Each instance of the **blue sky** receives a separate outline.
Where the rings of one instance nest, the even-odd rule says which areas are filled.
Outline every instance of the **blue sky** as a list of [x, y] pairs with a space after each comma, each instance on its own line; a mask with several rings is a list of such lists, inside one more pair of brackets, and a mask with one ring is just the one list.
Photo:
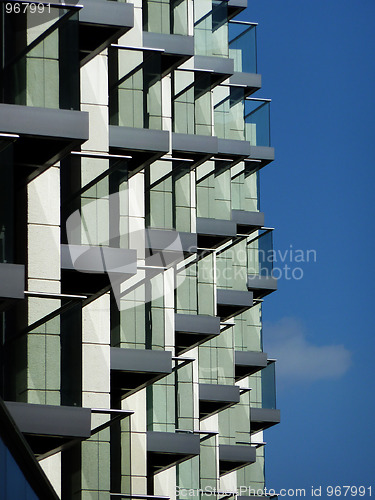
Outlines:
[[[276, 149], [276, 161], [263, 169], [261, 176], [261, 209], [266, 213], [266, 225], [275, 227], [274, 249], [316, 249], [316, 262], [289, 264], [303, 268], [302, 280], [280, 280], [278, 292], [266, 298], [263, 310], [264, 322], [264, 348], [273, 357], [278, 357], [278, 405], [282, 413], [282, 423], [264, 433], [267, 444], [267, 488], [306, 488], [308, 498], [312, 486], [342, 485], [371, 486], [375, 497], [374, 467], [375, 363], [373, 269], [375, 250], [374, 226], [375, 62], [375, 0], [249, 0], [249, 6], [240, 18], [258, 23], [258, 70], [263, 76], [263, 86], [256, 96], [271, 98], [272, 144]], [[322, 498], [328, 498], [323, 489]]]

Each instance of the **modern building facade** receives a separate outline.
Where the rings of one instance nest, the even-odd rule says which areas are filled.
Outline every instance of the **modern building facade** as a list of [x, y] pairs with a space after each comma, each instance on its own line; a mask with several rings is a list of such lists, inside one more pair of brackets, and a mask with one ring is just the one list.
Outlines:
[[272, 275], [272, 229], [265, 227], [259, 204], [259, 172], [275, 158], [270, 142], [269, 100], [253, 96], [262, 87], [257, 68], [256, 24], [235, 19], [247, 6], [247, 0], [157, 0], [56, 2], [1, 2], [0, 207], [0, 299], [1, 311], [0, 390], [0, 497], [6, 499], [60, 498], [64, 500], [165, 499], [261, 497], [265, 487], [263, 431], [281, 420], [275, 401], [275, 362], [262, 351], [262, 300], [278, 286]]

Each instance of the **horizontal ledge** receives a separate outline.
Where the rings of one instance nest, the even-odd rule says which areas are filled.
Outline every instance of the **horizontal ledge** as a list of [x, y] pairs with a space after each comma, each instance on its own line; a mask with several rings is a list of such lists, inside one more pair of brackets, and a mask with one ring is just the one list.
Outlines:
[[156, 48], [148, 47], [132, 46], [128, 46], [116, 44], [111, 44], [111, 45], [112, 48], [116, 48], [120, 50], [127, 50], [142, 51], [146, 51], [159, 52], [164, 53], [165, 51], [165, 49]]

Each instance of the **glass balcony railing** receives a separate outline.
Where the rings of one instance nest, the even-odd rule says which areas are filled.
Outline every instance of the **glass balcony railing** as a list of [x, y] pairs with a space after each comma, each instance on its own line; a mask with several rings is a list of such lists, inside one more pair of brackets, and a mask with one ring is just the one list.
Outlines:
[[257, 53], [256, 30], [256, 24], [239, 21], [229, 21], [229, 57], [234, 59], [235, 72], [257, 73]]
[[161, 130], [162, 126], [162, 97], [161, 74], [161, 53], [148, 53], [137, 50], [124, 50], [116, 48], [112, 50], [109, 56], [110, 78], [109, 100], [110, 120], [110, 125]]
[[212, 106], [211, 83], [210, 75], [205, 73], [196, 75], [192, 72], [186, 71], [174, 71], [174, 96], [173, 131], [177, 133], [204, 135], [212, 135], [212, 125], [211, 110]]
[[195, 19], [194, 26], [195, 50], [195, 55], [214, 56], [228, 58], [229, 56], [228, 42], [229, 38], [228, 31], [228, 8], [227, 1], [215, 0], [201, 0], [195, 3], [194, 8], [195, 10], [194, 15]]
[[215, 135], [222, 139], [226, 139], [245, 140], [244, 117], [244, 90], [241, 88], [231, 88], [223, 86], [214, 89], [213, 95], [214, 101], [214, 113]]
[[[34, 12], [30, 9], [37, 4], [30, 4], [29, 12], [10, 15], [5, 15], [6, 24], [12, 35], [8, 38], [9, 42], [4, 48], [4, 65], [0, 74], [3, 89], [1, 99], [3, 103], [57, 109], [79, 109], [80, 88], [79, 81], [79, 55], [78, 32], [79, 28], [77, 8], [54, 8], [51, 4], [47, 5], [38, 4], [43, 7], [43, 12]], [[27, 24], [28, 30], [23, 30], [24, 38], [20, 40], [15, 38], [19, 24], [22, 20]]]
[[189, 15], [188, 0], [143, 0], [143, 30], [148, 32], [157, 33], [183, 35], [188, 35], [189, 19]]
[[249, 242], [247, 245], [247, 272], [249, 276], [255, 275], [257, 276], [272, 277], [273, 267], [273, 237], [272, 230], [267, 230], [262, 234]]
[[128, 248], [128, 183], [128, 161], [127, 157], [121, 158], [80, 157], [73, 155], [63, 162], [61, 169], [63, 179], [68, 177], [69, 171], [80, 170], [82, 187], [72, 185], [69, 189], [74, 192], [63, 193], [61, 209], [62, 217], [62, 242], [79, 245], [95, 245]]
[[250, 167], [245, 163], [244, 171], [239, 173], [233, 172], [231, 179], [231, 206], [232, 210], [238, 210], [251, 212], [260, 211], [260, 176], [259, 171], [253, 172]]
[[262, 395], [262, 408], [272, 409], [276, 409], [276, 388], [275, 365], [276, 365], [275, 361], [270, 361], [266, 368], [262, 369], [261, 373]]
[[268, 147], [271, 145], [270, 122], [270, 100], [257, 99], [253, 98], [246, 98], [244, 105], [245, 135], [247, 141], [249, 141], [252, 146], [264, 146]]
[[[65, 301], [64, 305], [60, 308], [60, 300], [54, 299], [48, 299], [51, 303], [51, 308], [58, 307], [53, 312], [31, 325], [27, 329], [12, 337], [3, 345], [6, 359], [5, 368], [5, 397], [10, 400], [19, 401], [26, 401], [39, 404], [77, 406], [81, 406], [82, 376], [82, 310], [81, 303]], [[34, 301], [41, 300], [33, 297]]]
[[215, 134], [220, 138], [227, 139], [244, 140], [249, 141], [252, 146], [262, 146], [269, 147], [271, 144], [270, 129], [270, 100], [251, 98], [245, 98], [244, 92], [243, 88], [223, 87], [214, 90], [214, 114]]
[[276, 409], [276, 390], [275, 367], [276, 364], [274, 360], [270, 360], [265, 368], [255, 374], [250, 376], [250, 385], [253, 389], [250, 394], [250, 406], [253, 408]]
[[174, 432], [179, 429], [194, 431], [194, 416], [193, 411], [194, 405], [193, 382], [193, 368], [191, 363], [189, 363], [162, 379], [147, 388], [147, 430], [159, 432]]

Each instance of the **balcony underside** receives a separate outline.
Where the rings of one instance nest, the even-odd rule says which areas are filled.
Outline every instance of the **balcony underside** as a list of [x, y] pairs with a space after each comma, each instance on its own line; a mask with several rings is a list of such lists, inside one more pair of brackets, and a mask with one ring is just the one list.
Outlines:
[[218, 157], [231, 160], [231, 167], [232, 167], [249, 156], [250, 154], [250, 143], [244, 140], [230, 139], [222, 139], [218, 138]]
[[175, 336], [176, 354], [178, 355], [219, 335], [220, 333], [220, 319], [221, 318], [201, 315], [175, 314]]
[[207, 136], [192, 134], [172, 133], [172, 151], [174, 157], [179, 157], [193, 160], [190, 165], [191, 168], [198, 166], [218, 153], [218, 140], [216, 136]]
[[171, 352], [167, 351], [159, 351], [147, 349], [132, 349], [111, 347], [111, 395], [114, 401], [127, 396], [157, 381], [172, 372], [172, 365]]
[[247, 284], [248, 290], [254, 293], [253, 294], [255, 299], [260, 299], [273, 292], [277, 290], [277, 279], [271, 276], [253, 275], [248, 275]]
[[199, 384], [199, 417], [202, 419], [212, 415], [232, 406], [240, 402], [240, 392], [239, 387], [227, 385], [205, 384]]
[[232, 219], [237, 225], [237, 233], [242, 234], [250, 234], [264, 226], [264, 213], [260, 212], [253, 212], [241, 210], [232, 210]]
[[199, 435], [187, 433], [152, 432], [147, 432], [147, 459], [148, 473], [155, 474], [169, 468], [195, 456], [199, 455], [200, 451], [200, 442]]
[[62, 244], [61, 250], [62, 287], [63, 293], [84, 294], [95, 294], [112, 284], [119, 283], [129, 278], [137, 273], [137, 255], [136, 250], [132, 250], [115, 248], [83, 245], [66, 245]]
[[254, 172], [262, 168], [271, 162], [275, 160], [275, 151], [273, 147], [263, 146], [251, 146], [251, 150], [249, 158], [251, 160], [257, 160], [258, 165], [254, 170]]
[[199, 248], [215, 248], [235, 237], [237, 233], [237, 226], [235, 222], [231, 220], [225, 220], [209, 218], [197, 218], [196, 225], [196, 229], [198, 236], [198, 244]]
[[251, 433], [255, 433], [266, 429], [279, 423], [280, 423], [280, 410], [275, 409], [261, 408], [253, 408], [253, 406], [250, 410], [250, 423]]
[[256, 448], [249, 445], [248, 446], [242, 445], [219, 445], [219, 469], [220, 475], [224, 475], [228, 473], [232, 472], [250, 464], [255, 463], [256, 459]]
[[24, 435], [35, 455], [44, 455], [53, 450], [63, 447], [68, 443], [74, 440], [80, 440], [87, 439], [91, 434], [91, 410], [87, 408], [64, 406], [54, 406], [13, 402], [6, 402], [7, 408], [19, 429]]
[[262, 79], [260, 74], [254, 73], [245, 73], [235, 72], [230, 78], [230, 85], [241, 85], [244, 90], [244, 96], [247, 97], [260, 89], [262, 85]]
[[85, 142], [89, 137], [89, 113], [78, 111], [51, 109], [9, 104], [0, 104], [0, 132], [11, 134], [18, 134], [19, 138], [13, 144], [14, 163], [18, 173], [16, 178], [31, 180]]
[[228, 18], [229, 20], [235, 17], [247, 8], [248, 2], [247, 0], [228, 0]]
[[141, 170], [147, 165], [159, 159], [169, 151], [169, 131], [117, 126], [109, 126], [109, 144], [111, 152], [116, 154], [133, 156], [128, 163], [128, 168], [133, 174]]
[[134, 8], [133, 4], [108, 1], [82, 0], [84, 7], [79, 14], [79, 38], [80, 60], [81, 67], [128, 31], [134, 26]]
[[169, 230], [150, 229], [146, 229], [145, 239], [146, 253], [146, 266], [164, 267], [168, 267], [182, 260], [188, 256], [197, 252], [197, 235], [194, 233], [180, 232]]
[[211, 89], [217, 86], [234, 74], [234, 60], [229, 58], [225, 58], [213, 56], [206, 56], [200, 55], [198, 56], [194, 56], [194, 71], [197, 72], [201, 71], [206, 73], [210, 71]]
[[14, 134], [0, 133], [0, 153], [4, 150], [9, 146], [15, 142], [19, 137], [17, 134]]
[[251, 375], [266, 367], [267, 365], [267, 354], [262, 352], [244, 351], [235, 351], [235, 380], [237, 381], [243, 378]]
[[143, 32], [143, 47], [160, 49], [164, 51], [161, 56], [161, 75], [164, 77], [179, 66], [185, 62], [194, 55], [194, 37], [180, 35]]
[[233, 290], [229, 289], [217, 289], [217, 313], [220, 317], [222, 321], [226, 320], [243, 312], [253, 306], [253, 293], [251, 292]]

